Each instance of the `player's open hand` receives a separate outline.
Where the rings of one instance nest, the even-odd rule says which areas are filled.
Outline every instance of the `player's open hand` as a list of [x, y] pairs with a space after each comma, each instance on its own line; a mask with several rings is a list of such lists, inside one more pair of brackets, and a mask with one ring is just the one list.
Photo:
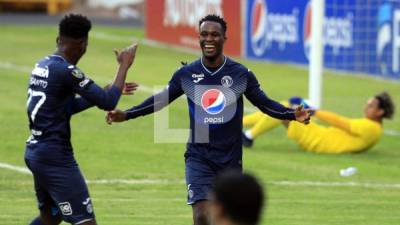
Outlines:
[[122, 111], [118, 109], [117, 109], [107, 112], [106, 117], [106, 122], [111, 125], [114, 122], [122, 122], [126, 120], [126, 112]]
[[133, 95], [134, 93], [137, 89], [139, 85], [137, 83], [133, 82], [126, 82], [124, 85], [124, 87], [122, 93], [124, 95]]
[[295, 109], [295, 113], [296, 121], [306, 124], [308, 124], [310, 120], [310, 117], [314, 114], [314, 110], [310, 109], [304, 109], [302, 104]]
[[135, 43], [127, 47], [122, 50], [118, 50], [114, 49], [114, 52], [116, 56], [117, 62], [121, 65], [127, 66], [129, 68], [132, 64], [133, 63], [135, 58], [136, 52], [138, 45]]

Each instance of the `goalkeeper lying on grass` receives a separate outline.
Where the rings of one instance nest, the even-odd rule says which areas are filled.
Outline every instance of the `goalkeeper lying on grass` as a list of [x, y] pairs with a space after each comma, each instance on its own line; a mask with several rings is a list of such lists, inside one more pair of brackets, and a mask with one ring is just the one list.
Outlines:
[[[339, 153], [360, 152], [368, 150], [378, 142], [383, 132], [382, 121], [385, 117], [389, 119], [393, 117], [395, 107], [389, 93], [383, 92], [369, 99], [364, 109], [364, 118], [351, 119], [328, 111], [316, 110], [314, 115], [320, 120], [330, 125], [328, 126], [323, 126], [312, 121], [306, 126], [295, 121], [291, 122], [284, 121], [283, 123], [287, 128], [287, 136], [297, 142], [305, 151], [321, 153]], [[270, 117], [260, 112], [258, 112], [248, 115], [243, 118], [243, 126], [252, 126], [252, 128], [243, 133], [243, 145], [246, 147], [251, 147], [255, 138], [261, 134], [270, 130], [278, 126], [283, 122]], [[306, 107], [308, 107], [301, 98], [295, 97], [285, 103], [291, 106], [295, 106], [302, 104]]]

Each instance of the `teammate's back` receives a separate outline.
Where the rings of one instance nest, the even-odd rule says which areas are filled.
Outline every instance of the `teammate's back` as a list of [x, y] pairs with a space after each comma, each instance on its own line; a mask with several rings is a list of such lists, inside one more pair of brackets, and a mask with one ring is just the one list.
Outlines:
[[73, 155], [70, 139], [70, 119], [72, 115], [93, 106], [108, 110], [114, 109], [124, 88], [126, 75], [135, 58], [136, 45], [130, 46], [120, 52], [116, 51], [116, 58], [119, 65], [117, 74], [114, 81], [108, 88], [104, 89], [97, 85], [75, 66], [86, 51], [88, 43], [88, 34], [92, 24], [85, 16], [71, 14], [64, 17], [59, 24], [59, 34], [57, 38], [57, 49], [55, 53], [44, 58], [37, 63], [32, 71], [29, 82], [28, 93], [27, 110], [31, 135], [27, 142], [25, 153], [25, 160], [27, 167], [32, 171], [36, 195], [40, 212], [40, 216], [32, 221], [30, 225], [58, 224], [63, 220], [71, 224], [96, 225], [95, 218], [87, 186]]

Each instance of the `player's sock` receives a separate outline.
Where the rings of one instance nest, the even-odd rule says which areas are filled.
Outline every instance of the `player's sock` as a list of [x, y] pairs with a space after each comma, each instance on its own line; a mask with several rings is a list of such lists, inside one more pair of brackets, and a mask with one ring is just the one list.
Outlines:
[[35, 218], [30, 224], [31, 225], [46, 225], [42, 223], [39, 217]]
[[251, 140], [253, 140], [253, 136], [251, 130], [248, 130], [244, 133], [246, 137], [247, 138]]
[[244, 147], [250, 147], [248, 148], [252, 147], [253, 143], [253, 140], [252, 139], [247, 137], [246, 133], [250, 131], [245, 131], [247, 132], [242, 132], [242, 143]]

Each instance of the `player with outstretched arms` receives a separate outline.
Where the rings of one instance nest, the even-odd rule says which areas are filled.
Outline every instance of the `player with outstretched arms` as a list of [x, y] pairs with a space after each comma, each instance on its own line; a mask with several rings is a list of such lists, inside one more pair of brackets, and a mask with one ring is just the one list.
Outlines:
[[307, 123], [310, 116], [310, 112], [301, 108], [293, 109], [287, 108], [267, 97], [261, 89], [256, 77], [249, 69], [227, 57], [223, 53], [223, 47], [226, 40], [226, 22], [217, 15], [208, 15], [199, 21], [199, 40], [202, 51], [202, 57], [195, 61], [178, 69], [174, 74], [167, 87], [159, 93], [149, 98], [139, 105], [125, 111], [115, 110], [108, 113], [107, 118], [109, 123], [123, 121], [150, 114], [163, 108], [180, 96], [186, 94], [188, 101], [191, 133], [185, 154], [186, 180], [188, 188], [188, 203], [193, 209], [193, 219], [195, 225], [209, 224], [207, 212], [207, 195], [216, 176], [221, 170], [232, 169], [242, 170], [242, 146], [241, 135], [243, 111], [243, 94], [247, 97], [253, 105], [257, 106], [263, 112], [275, 118], [286, 120], [295, 120]]
[[40, 215], [32, 221], [29, 225], [50, 225], [59, 224], [63, 220], [72, 224], [96, 225], [95, 218], [90, 197], [85, 181], [75, 160], [70, 139], [70, 122], [71, 116], [95, 105], [104, 110], [111, 110], [115, 108], [123, 90], [130, 93], [136, 89], [136, 83], [125, 84], [126, 75], [134, 60], [137, 46], [132, 45], [119, 52], [115, 51], [117, 60], [119, 64], [117, 74], [113, 83], [104, 89], [98, 86], [79, 69], [76, 65], [85, 52], [88, 44], [88, 34], [91, 28], [91, 22], [85, 17], [80, 15], [68, 14], [59, 22], [59, 33], [56, 41], [57, 47], [55, 53], [40, 60], [35, 66], [30, 77], [28, 92], [27, 110], [31, 135], [26, 143], [25, 160], [27, 167], [32, 171]]

